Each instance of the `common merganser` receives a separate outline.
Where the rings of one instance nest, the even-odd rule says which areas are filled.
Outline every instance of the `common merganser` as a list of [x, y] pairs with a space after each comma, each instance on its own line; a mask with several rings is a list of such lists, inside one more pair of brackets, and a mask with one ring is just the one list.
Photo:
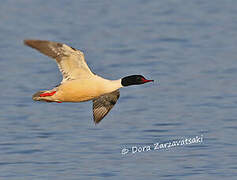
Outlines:
[[52, 58], [55, 59], [62, 74], [63, 78], [62, 82], [56, 87], [50, 90], [39, 91], [32, 96], [32, 99], [36, 101], [55, 102], [61, 103], [62, 102], [80, 102], [92, 100], [93, 102], [93, 117], [95, 124], [99, 123], [107, 114], [113, 107], [116, 103], [120, 95], [119, 89], [126, 86], [134, 85], [138, 85], [153, 81], [145, 78], [141, 75], [135, 75], [127, 76], [123, 78], [116, 80], [111, 80], [105, 79], [93, 73], [88, 66], [85, 60], [84, 55], [81, 51], [64, 44], [56, 42], [41, 40], [24, 40], [24, 44], [31, 47]]

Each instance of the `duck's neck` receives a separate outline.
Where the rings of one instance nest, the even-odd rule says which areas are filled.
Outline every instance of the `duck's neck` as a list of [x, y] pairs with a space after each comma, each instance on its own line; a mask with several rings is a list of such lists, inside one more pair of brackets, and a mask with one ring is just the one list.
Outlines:
[[117, 79], [119, 80], [109, 80], [108, 87], [113, 91], [123, 87], [121, 83], [121, 79]]
[[121, 83], [121, 79], [115, 80], [110, 80], [103, 78], [99, 76], [96, 76], [97, 79], [98, 77], [97, 82], [99, 82], [100, 86], [102, 85], [101, 89], [107, 93], [113, 92], [114, 91], [122, 87], [123, 87]]

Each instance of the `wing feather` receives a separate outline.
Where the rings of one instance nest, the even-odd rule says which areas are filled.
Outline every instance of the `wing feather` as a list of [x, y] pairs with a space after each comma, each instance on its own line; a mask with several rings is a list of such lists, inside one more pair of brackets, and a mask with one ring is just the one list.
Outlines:
[[119, 89], [110, 93], [106, 94], [99, 97], [93, 100], [93, 113], [94, 121], [96, 124], [98, 123], [106, 116], [116, 103], [120, 95]]
[[44, 54], [56, 60], [56, 61], [61, 72], [63, 76], [63, 81], [77, 79], [83, 77], [87, 77], [93, 75], [93, 74], [89, 68], [85, 60], [83, 52], [80, 51], [65, 44], [60, 43], [56, 42], [41, 40], [24, 40], [24, 44], [35, 49]]

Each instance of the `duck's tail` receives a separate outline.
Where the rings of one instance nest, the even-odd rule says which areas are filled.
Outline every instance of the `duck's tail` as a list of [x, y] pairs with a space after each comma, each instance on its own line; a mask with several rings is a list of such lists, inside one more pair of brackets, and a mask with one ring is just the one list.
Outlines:
[[35, 101], [41, 101], [50, 102], [54, 102], [53, 98], [50, 96], [52, 96], [57, 92], [55, 91], [50, 91], [46, 90], [48, 91], [40, 91], [36, 93], [32, 96], [32, 99]]

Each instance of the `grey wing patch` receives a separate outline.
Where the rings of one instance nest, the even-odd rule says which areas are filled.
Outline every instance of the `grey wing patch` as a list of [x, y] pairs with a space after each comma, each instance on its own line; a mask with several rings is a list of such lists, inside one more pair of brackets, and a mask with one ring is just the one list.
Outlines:
[[94, 121], [96, 124], [100, 122], [108, 113], [113, 107], [116, 103], [120, 95], [119, 89], [110, 93], [106, 94], [99, 97], [93, 100], [93, 115]]
[[93, 75], [93, 74], [89, 68], [85, 60], [83, 52], [80, 51], [65, 44], [60, 43], [56, 42], [40, 40], [26, 40], [25, 39], [24, 44], [33, 48], [50, 57], [56, 60], [56, 61], [61, 72], [63, 76], [63, 81], [77, 79], [83, 76], [86, 77]]

